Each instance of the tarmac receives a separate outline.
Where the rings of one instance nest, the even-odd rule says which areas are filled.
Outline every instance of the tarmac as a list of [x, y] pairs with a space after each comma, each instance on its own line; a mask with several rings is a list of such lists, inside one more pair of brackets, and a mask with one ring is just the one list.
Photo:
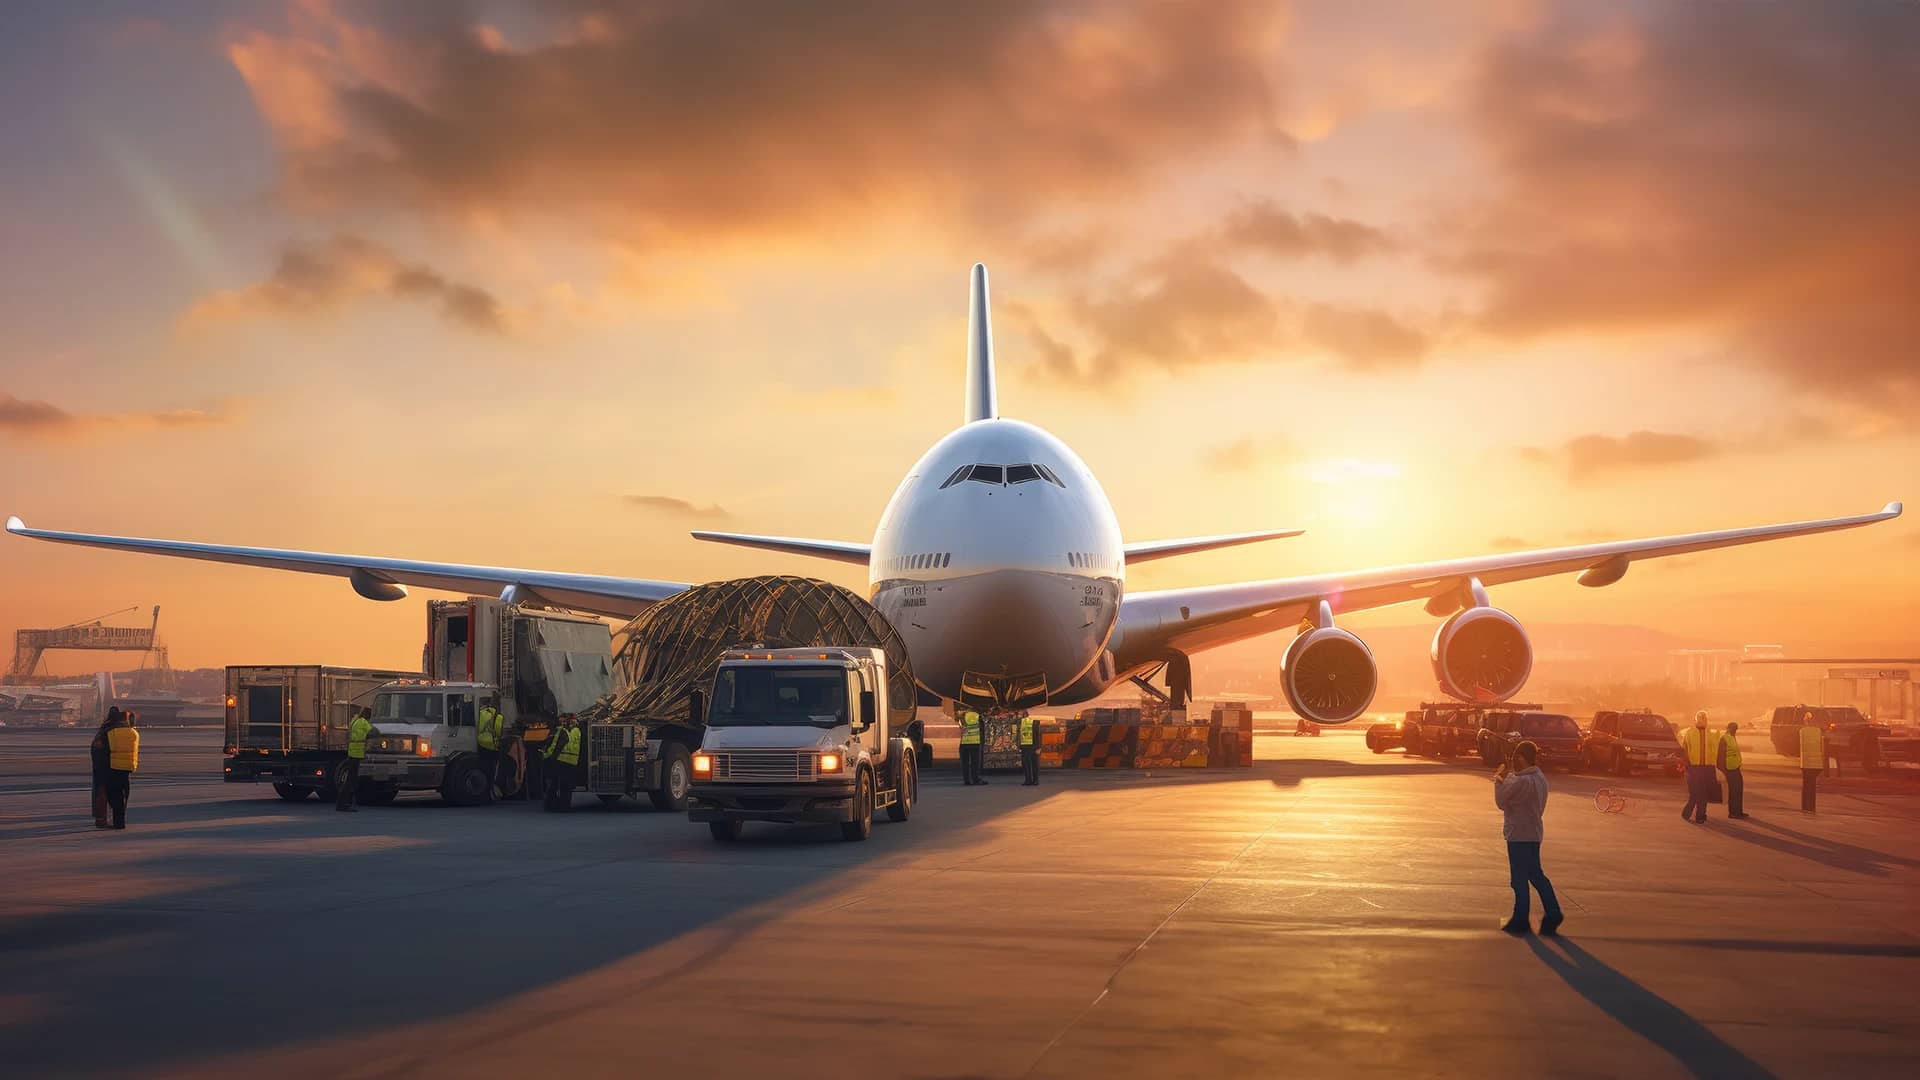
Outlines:
[[[498, 1076], [1060, 1077], [1271, 1076], [1912, 1076], [1919, 1058], [1920, 782], [1911, 776], [1826, 783], [1817, 817], [1798, 812], [1798, 776], [1764, 747], [1749, 752], [1748, 822], [1681, 823], [1678, 781], [1552, 774], [1544, 861], [1569, 915], [1560, 939], [1513, 939], [1495, 930], [1512, 901], [1487, 771], [1476, 765], [1372, 754], [1352, 735], [1258, 738], [1253, 769], [1047, 773], [1038, 789], [1007, 775], [968, 791], [950, 765], [928, 772], [911, 822], [878, 822], [868, 843], [842, 843], [833, 829], [750, 825], [741, 843], [722, 847], [683, 816], [581, 797], [569, 816], [518, 803], [455, 809], [424, 795], [350, 815], [218, 780], [218, 731], [147, 731], [127, 832], [94, 831], [87, 810], [85, 732], [0, 731], [0, 1054], [7, 1075]], [[1602, 786], [1626, 796], [1619, 813], [1596, 808]]]

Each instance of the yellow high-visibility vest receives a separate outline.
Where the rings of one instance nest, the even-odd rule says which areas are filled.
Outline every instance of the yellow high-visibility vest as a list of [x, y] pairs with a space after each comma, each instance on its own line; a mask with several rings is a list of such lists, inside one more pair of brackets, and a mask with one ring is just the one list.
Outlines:
[[555, 755], [562, 764], [571, 765], [577, 765], [580, 757], [581, 739], [581, 731], [576, 727], [561, 730], [559, 748]]
[[349, 724], [347, 753], [350, 759], [364, 759], [366, 741], [373, 725], [364, 717], [357, 716]]
[[1715, 765], [1713, 756], [1714, 738], [1710, 729], [1690, 727], [1682, 732], [1682, 744], [1688, 765]]
[[139, 733], [131, 727], [122, 726], [109, 729], [107, 733], [107, 740], [110, 752], [110, 768], [119, 771], [137, 771], [138, 762]]
[[477, 735], [479, 748], [488, 750], [497, 749], [504, 719], [502, 713], [490, 706], [481, 707], [478, 718], [478, 730]]
[[1827, 756], [1824, 733], [1817, 723], [1802, 724], [1799, 732], [1800, 764], [1803, 769], [1825, 769]]
[[1736, 741], [1735, 735], [1731, 733], [1722, 735], [1722, 740], [1725, 747], [1726, 758], [1725, 767], [1729, 771], [1741, 768], [1741, 753]]
[[980, 715], [972, 710], [962, 714], [961, 720], [962, 726], [961, 745], [978, 745], [982, 743], [981, 722]]
[[1034, 746], [1036, 737], [1036, 722], [1032, 717], [1027, 716], [1020, 719], [1019, 746]]

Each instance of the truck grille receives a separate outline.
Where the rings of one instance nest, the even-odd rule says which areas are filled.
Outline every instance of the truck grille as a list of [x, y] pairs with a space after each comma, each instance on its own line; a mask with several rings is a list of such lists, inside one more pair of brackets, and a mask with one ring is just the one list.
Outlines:
[[788, 750], [736, 750], [714, 754], [714, 780], [719, 781], [753, 783], [809, 782], [814, 781], [816, 758], [812, 751]]

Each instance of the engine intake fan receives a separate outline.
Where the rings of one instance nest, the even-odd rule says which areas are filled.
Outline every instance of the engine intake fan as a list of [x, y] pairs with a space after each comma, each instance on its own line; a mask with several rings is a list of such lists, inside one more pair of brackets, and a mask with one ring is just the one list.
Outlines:
[[1451, 697], [1481, 705], [1507, 701], [1523, 688], [1530, 674], [1533, 655], [1530, 641], [1522, 625], [1505, 611], [1488, 606], [1474, 606], [1458, 612], [1439, 628], [1432, 644], [1431, 659], [1438, 686]]
[[1344, 724], [1361, 715], [1372, 701], [1378, 684], [1377, 667], [1368, 647], [1356, 635], [1329, 625], [1322, 625], [1299, 633], [1283, 655], [1281, 672], [1283, 691], [1294, 712], [1318, 724]]

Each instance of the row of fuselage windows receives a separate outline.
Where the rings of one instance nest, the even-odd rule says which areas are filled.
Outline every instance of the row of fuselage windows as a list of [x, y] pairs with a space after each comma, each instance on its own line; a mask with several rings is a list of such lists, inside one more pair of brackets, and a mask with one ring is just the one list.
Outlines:
[[1047, 466], [1036, 463], [1023, 463], [1003, 466], [999, 465], [975, 464], [964, 465], [955, 470], [939, 487], [944, 489], [965, 481], [984, 483], [997, 486], [1023, 484], [1040, 480], [1064, 488], [1064, 482]]
[[1070, 566], [1076, 568], [1103, 568], [1107, 562], [1093, 553], [1078, 552], [1068, 552], [1067, 557]]
[[951, 560], [951, 553], [924, 553], [920, 554], [897, 557], [889, 561], [888, 569], [892, 571], [901, 571], [943, 568], [949, 565]]

